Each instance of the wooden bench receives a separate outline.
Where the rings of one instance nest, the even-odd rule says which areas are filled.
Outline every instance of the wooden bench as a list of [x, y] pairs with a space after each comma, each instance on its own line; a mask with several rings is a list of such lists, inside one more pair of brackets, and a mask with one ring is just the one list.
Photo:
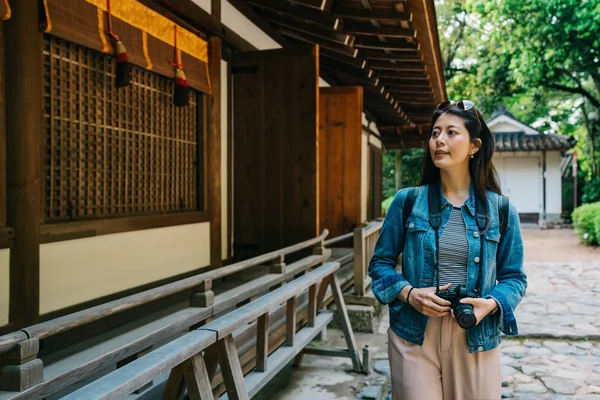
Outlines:
[[[217, 270], [204, 273], [131, 296], [46, 322], [0, 337], [0, 384], [5, 391], [0, 391], [0, 399], [41, 398], [55, 394], [68, 394], [72, 386], [84, 384], [94, 377], [114, 370], [118, 364], [131, 360], [172, 339], [187, 333], [190, 329], [263, 293], [326, 261], [331, 253], [322, 246], [328, 231], [324, 231], [319, 237], [267, 254]], [[179, 305], [171, 310], [164, 310], [138, 319], [110, 331], [80, 342], [44, 357], [43, 362], [38, 356], [40, 342], [47, 338], [162, 298], [188, 290], [195, 290], [188, 304]], [[271, 273], [262, 276], [215, 296], [212, 290], [212, 281], [238, 273], [260, 265], [270, 265]], [[315, 254], [288, 265], [285, 264], [285, 255], [313, 247]]]
[[[227, 393], [221, 398], [248, 399], [255, 394], [286, 364], [303, 352], [312, 339], [333, 320], [334, 314], [330, 311], [319, 311], [322, 300], [318, 295], [325, 292], [323, 285], [330, 285], [335, 297], [337, 311], [340, 315], [348, 349], [330, 351], [338, 355], [346, 355], [352, 359], [354, 370], [358, 372], [363, 371], [352, 331], [350, 327], [340, 288], [335, 273], [339, 268], [339, 263], [332, 262], [319, 267], [297, 279], [249, 303], [218, 318], [195, 330], [172, 341], [142, 357], [68, 395], [65, 399], [122, 399], [169, 371], [169, 377], [162, 395], [165, 399], [178, 398], [185, 386], [190, 399], [214, 399], [212, 381], [216, 368], [215, 354], [222, 372]], [[256, 368], [244, 377], [234, 339], [235, 331], [256, 320]], [[269, 354], [268, 340], [269, 313], [282, 303], [286, 303], [286, 337], [285, 344]], [[298, 296], [308, 290], [308, 324], [297, 332], [296, 315], [296, 304]]]

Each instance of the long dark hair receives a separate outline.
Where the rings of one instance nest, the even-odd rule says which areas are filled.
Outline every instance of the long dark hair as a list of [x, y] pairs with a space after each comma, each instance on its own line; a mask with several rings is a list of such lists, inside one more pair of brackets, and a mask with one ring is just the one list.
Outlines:
[[476, 196], [484, 200], [488, 190], [501, 195], [501, 191], [498, 176], [492, 161], [495, 145], [494, 139], [480, 112], [474, 107], [466, 111], [461, 109], [455, 104], [443, 110], [434, 110], [431, 127], [422, 162], [421, 173], [421, 180], [420, 185], [431, 184], [437, 184], [440, 180], [440, 169], [434, 165], [429, 148], [429, 143], [436, 121], [442, 114], [447, 113], [455, 115], [462, 118], [470, 136], [472, 142], [479, 138], [482, 144], [479, 150], [469, 162], [469, 170], [474, 186]]

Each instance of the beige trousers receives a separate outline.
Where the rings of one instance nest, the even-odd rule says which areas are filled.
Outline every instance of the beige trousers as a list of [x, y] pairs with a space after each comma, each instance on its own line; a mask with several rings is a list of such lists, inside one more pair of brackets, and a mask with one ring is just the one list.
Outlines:
[[388, 344], [392, 381], [392, 400], [496, 400], [501, 398], [500, 356], [498, 347], [489, 351], [469, 354], [466, 331], [460, 327], [451, 315], [442, 317], [429, 317], [423, 345], [419, 346], [397, 336], [392, 330], [388, 328]]

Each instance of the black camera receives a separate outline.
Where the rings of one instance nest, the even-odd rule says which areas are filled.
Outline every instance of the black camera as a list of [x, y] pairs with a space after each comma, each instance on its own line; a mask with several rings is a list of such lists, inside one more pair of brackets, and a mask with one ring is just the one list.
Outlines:
[[473, 311], [473, 306], [469, 304], [464, 304], [460, 302], [461, 299], [471, 297], [475, 297], [468, 294], [466, 287], [460, 285], [452, 286], [448, 289], [439, 291], [435, 294], [439, 297], [450, 302], [451, 304], [451, 308], [454, 312], [455, 317], [460, 327], [464, 329], [470, 328], [476, 325], [476, 318]]

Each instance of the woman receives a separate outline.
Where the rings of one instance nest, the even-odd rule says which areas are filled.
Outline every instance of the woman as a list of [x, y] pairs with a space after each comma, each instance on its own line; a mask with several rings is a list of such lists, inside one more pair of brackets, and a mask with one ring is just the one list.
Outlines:
[[[423, 159], [421, 184], [415, 189], [403, 189], [396, 196], [389, 208], [369, 268], [374, 296], [383, 304], [389, 304], [390, 322], [388, 341], [392, 378], [393, 400], [501, 399], [499, 348], [501, 332], [512, 336], [518, 333], [513, 312], [525, 294], [527, 283], [523, 265], [523, 247], [518, 213], [512, 204], [508, 208], [507, 223], [502, 223], [499, 210], [501, 192], [493, 164], [494, 140], [482, 116], [472, 102], [466, 101], [441, 103], [434, 113], [428, 145]], [[457, 291], [452, 308], [450, 298], [438, 293], [438, 288], [445, 291], [462, 288], [460, 296]], [[413, 192], [411, 214], [403, 215], [405, 203]], [[402, 273], [396, 272], [397, 260], [402, 253]], [[501, 236], [501, 226], [506, 226], [506, 232]], [[461, 315], [460, 326], [455, 317]]]

